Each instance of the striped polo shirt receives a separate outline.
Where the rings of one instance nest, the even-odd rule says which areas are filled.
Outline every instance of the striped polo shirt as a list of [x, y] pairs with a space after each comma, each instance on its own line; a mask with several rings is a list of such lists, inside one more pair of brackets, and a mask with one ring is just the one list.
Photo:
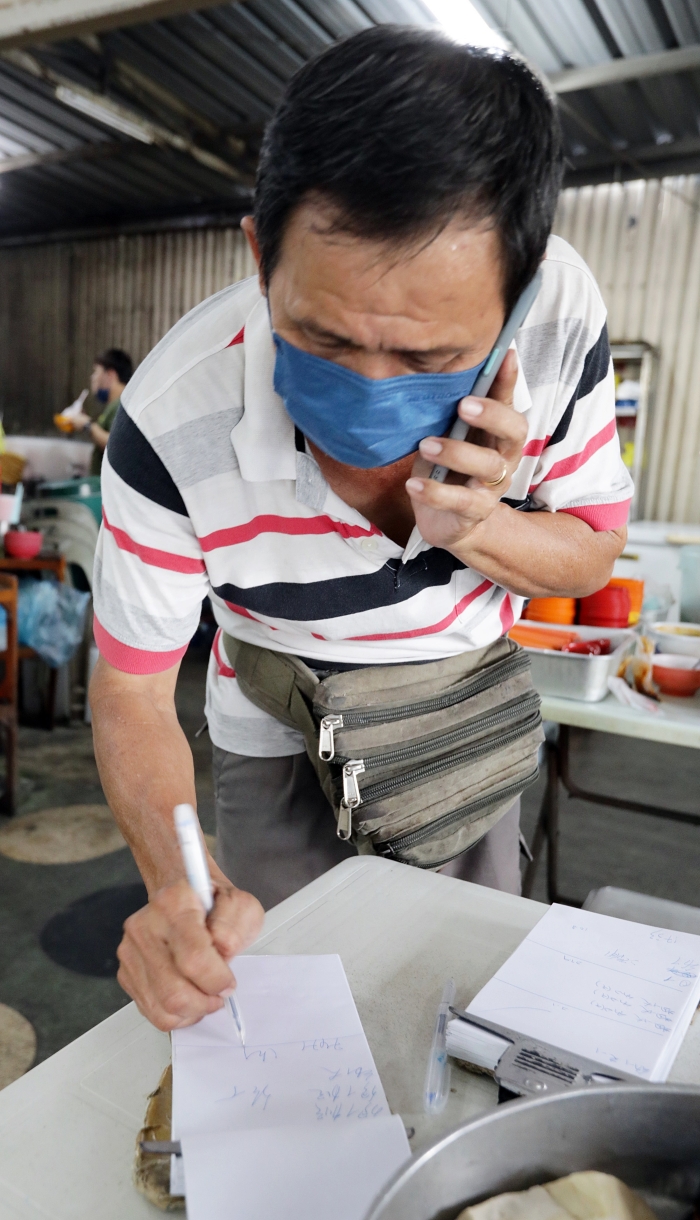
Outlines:
[[[483, 646], [507, 631], [520, 614], [524, 601], [440, 548], [427, 548], [406, 564], [400, 547], [331, 490], [273, 388], [274, 351], [267, 307], [254, 278], [218, 292], [182, 319], [143, 362], [125, 390], [102, 467], [103, 521], [96, 557], [94, 587], [96, 640], [104, 658], [117, 669], [143, 675], [177, 665], [197, 627], [202, 599], [209, 594], [219, 627], [208, 667], [206, 710], [212, 742], [232, 752], [269, 757], [302, 751], [302, 736], [253, 706], [242, 693], [221, 645], [221, 630], [251, 643], [325, 662], [371, 664], [437, 659]], [[514, 406], [528, 419], [528, 439], [505, 501], [519, 510], [563, 511], [579, 517], [597, 531], [622, 526], [626, 521], [632, 488], [616, 435], [613, 375], [602, 299], [590, 271], [566, 241], [550, 238], [540, 293], [515, 342], [519, 363]]]

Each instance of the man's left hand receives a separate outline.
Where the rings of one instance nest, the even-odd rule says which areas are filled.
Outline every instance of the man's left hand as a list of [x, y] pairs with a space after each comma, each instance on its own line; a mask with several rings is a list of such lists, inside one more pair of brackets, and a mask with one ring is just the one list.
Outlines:
[[[507, 493], [513, 475], [520, 461], [527, 434], [527, 422], [513, 407], [513, 395], [518, 369], [516, 353], [511, 350], [507, 354], [492, 387], [490, 398], [464, 398], [459, 405], [459, 414], [470, 426], [470, 440], [462, 441], [432, 437], [421, 442], [420, 451], [406, 486], [412, 501], [417, 525], [424, 540], [432, 546], [456, 552], [491, 514], [503, 495]], [[444, 484], [427, 478], [434, 464], [446, 466], [450, 472]]]

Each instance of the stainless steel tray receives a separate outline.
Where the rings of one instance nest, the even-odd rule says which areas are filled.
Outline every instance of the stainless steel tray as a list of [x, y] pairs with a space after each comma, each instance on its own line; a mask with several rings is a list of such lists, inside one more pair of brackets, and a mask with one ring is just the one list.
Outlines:
[[[569, 628], [583, 639], [610, 639], [613, 650], [608, 656], [588, 656], [543, 649], [527, 648], [531, 661], [532, 682], [540, 695], [552, 695], [589, 702], [602, 701], [608, 692], [608, 676], [614, 676], [625, 653], [631, 651], [634, 645], [635, 635], [632, 630], [588, 627], [575, 625]], [[562, 626], [532, 621], [532, 625], [548, 629], [562, 631]]]

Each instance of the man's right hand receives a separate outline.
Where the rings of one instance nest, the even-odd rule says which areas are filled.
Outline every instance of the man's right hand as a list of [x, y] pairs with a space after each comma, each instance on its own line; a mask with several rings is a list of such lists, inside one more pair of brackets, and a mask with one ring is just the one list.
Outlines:
[[236, 982], [227, 962], [250, 944], [260, 932], [264, 914], [261, 904], [250, 894], [236, 888], [213, 866], [215, 904], [207, 920], [198, 897], [184, 879], [159, 890], [146, 906], [127, 919], [118, 953], [120, 964], [118, 981], [136, 1003], [140, 1011], [159, 1029], [168, 1031], [193, 1024], [224, 1006], [226, 995], [235, 990]]

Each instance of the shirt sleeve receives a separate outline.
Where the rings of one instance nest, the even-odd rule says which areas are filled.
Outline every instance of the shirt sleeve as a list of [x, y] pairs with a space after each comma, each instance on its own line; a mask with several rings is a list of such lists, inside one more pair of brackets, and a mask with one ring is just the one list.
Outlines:
[[560, 402], [548, 436], [541, 441], [542, 448], [528, 491], [532, 507], [568, 513], [584, 520], [596, 531], [620, 528], [626, 523], [633, 492], [632, 479], [622, 461], [615, 414], [615, 383], [603, 303], [591, 278], [582, 276], [579, 282], [580, 299], [578, 303], [585, 329], [577, 332], [588, 335], [588, 345], [579, 352], [573, 378], [567, 368], [566, 395]]
[[102, 468], [103, 520], [96, 553], [93, 586], [95, 614], [95, 639], [101, 654], [115, 668], [124, 672], [143, 674], [161, 672], [179, 663], [199, 623], [201, 604], [209, 589], [203, 554], [180, 493], [166, 467], [138, 426], [121, 406], [115, 419]]

